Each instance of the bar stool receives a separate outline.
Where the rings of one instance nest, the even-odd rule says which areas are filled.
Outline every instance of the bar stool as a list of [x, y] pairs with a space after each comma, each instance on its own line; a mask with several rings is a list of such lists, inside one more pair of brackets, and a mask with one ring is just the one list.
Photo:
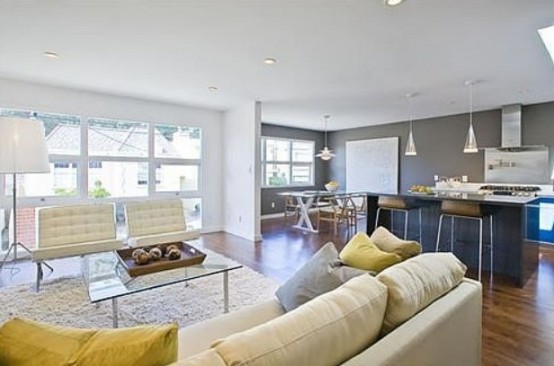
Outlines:
[[490, 242], [490, 264], [491, 278], [493, 274], [493, 214], [483, 212], [480, 204], [476, 203], [444, 200], [441, 205], [441, 214], [439, 220], [439, 224], [436, 245], [436, 252], [439, 251], [440, 238], [441, 234], [442, 222], [444, 217], [451, 217], [451, 238], [450, 242], [451, 246], [451, 251], [453, 251], [454, 241], [454, 222], [455, 218], [473, 220], [479, 221], [479, 249], [478, 280], [481, 281], [481, 277], [483, 253], [483, 222], [485, 217], [489, 216]]
[[404, 198], [392, 196], [378, 196], [378, 208], [376, 214], [375, 228], [377, 228], [379, 220], [380, 210], [389, 210], [391, 213], [391, 232], [393, 232], [394, 226], [394, 211], [403, 212], [405, 216], [404, 225], [404, 240], [408, 239], [407, 238], [409, 221], [409, 211], [416, 209], [418, 209], [419, 213], [419, 240], [421, 243], [422, 237], [422, 220], [421, 207], [414, 205], [410, 205]]

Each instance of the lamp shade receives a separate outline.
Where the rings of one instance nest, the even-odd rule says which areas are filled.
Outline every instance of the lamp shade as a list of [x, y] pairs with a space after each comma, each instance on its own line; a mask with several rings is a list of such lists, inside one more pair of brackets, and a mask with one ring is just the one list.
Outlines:
[[42, 122], [37, 120], [26, 119], [7, 117], [0, 117], [0, 173], [48, 173], [50, 169], [48, 157], [48, 153], [44, 133], [44, 127]]

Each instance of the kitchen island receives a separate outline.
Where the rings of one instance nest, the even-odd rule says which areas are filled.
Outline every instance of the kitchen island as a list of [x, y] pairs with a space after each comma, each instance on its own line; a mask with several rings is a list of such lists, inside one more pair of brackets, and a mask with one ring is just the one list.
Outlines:
[[[539, 247], [537, 242], [530, 239], [536, 236], [531, 232], [537, 225], [528, 225], [527, 218], [538, 216], [533, 213], [537, 210], [534, 197], [501, 196], [451, 192], [445, 193], [417, 194], [408, 193], [402, 194], [390, 194], [368, 193], [367, 233], [373, 232], [375, 223], [378, 199], [380, 195], [401, 197], [422, 208], [422, 244], [424, 253], [435, 251], [438, 229], [441, 201], [446, 200], [480, 203], [483, 209], [494, 214], [494, 260], [494, 273], [510, 278], [518, 286], [522, 287], [536, 270], [538, 266]], [[478, 257], [479, 227], [477, 221], [455, 219], [455, 241], [454, 252], [467, 266], [478, 270]], [[490, 260], [488, 247], [489, 241], [489, 229], [485, 223], [483, 245], [483, 272], [490, 271]], [[450, 250], [450, 219], [445, 219], [441, 236], [441, 251]], [[409, 233], [408, 237], [416, 239], [418, 235], [418, 222], [415, 210], [409, 220]], [[395, 233], [402, 232], [404, 223], [404, 214], [396, 214], [394, 218]], [[379, 224], [390, 228], [390, 214], [386, 211], [381, 211]], [[484, 273], [483, 278], [488, 278]]]

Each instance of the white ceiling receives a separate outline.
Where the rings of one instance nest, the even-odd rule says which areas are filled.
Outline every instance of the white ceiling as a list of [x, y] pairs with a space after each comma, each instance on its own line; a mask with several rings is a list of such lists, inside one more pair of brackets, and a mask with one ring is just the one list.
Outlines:
[[[323, 114], [331, 114], [329, 128], [333, 130], [405, 120], [410, 116], [405, 93], [419, 92], [413, 100], [414, 118], [421, 118], [460, 113], [468, 111], [466, 79], [481, 80], [475, 89], [475, 106], [478, 111], [516, 102], [528, 104], [554, 100], [554, 66], [538, 36], [537, 29], [554, 23], [554, 0], [406, 0], [402, 5], [392, 8], [383, 6], [382, 0], [213, 0], [89, 1], [67, 0], [0, 0], [0, 77], [224, 110], [246, 102], [262, 100], [264, 122], [318, 129], [323, 129]], [[41, 54], [47, 50], [58, 52], [62, 57], [56, 60], [46, 58]], [[277, 58], [277, 65], [265, 65], [262, 61], [267, 57]], [[218, 86], [218, 92], [208, 92], [208, 86]]]

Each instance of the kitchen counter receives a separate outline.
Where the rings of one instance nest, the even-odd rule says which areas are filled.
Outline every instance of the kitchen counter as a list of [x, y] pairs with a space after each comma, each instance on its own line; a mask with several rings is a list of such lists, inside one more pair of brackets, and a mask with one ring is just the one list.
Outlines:
[[488, 204], [513, 205], [519, 206], [528, 204], [536, 199], [536, 197], [515, 196], [493, 195], [489, 195], [474, 193], [451, 191], [445, 191], [431, 194], [410, 193], [400, 194], [398, 196], [421, 199], [437, 200], [441, 201], [445, 199], [452, 200], [456, 200]]
[[[373, 233], [376, 217], [378, 195], [398, 196], [408, 200], [415, 205], [422, 208], [422, 236], [421, 241], [424, 253], [435, 251], [441, 202], [445, 200], [455, 200], [479, 203], [486, 212], [491, 212], [494, 216], [494, 274], [511, 278], [516, 285], [523, 286], [538, 267], [538, 244], [534, 241], [527, 238], [536, 236], [527, 225], [527, 216], [534, 216], [529, 211], [538, 209], [534, 203], [538, 197], [490, 195], [462, 192], [451, 191], [428, 194], [412, 193], [391, 194], [383, 193], [368, 193], [367, 233]], [[454, 253], [470, 268], [477, 269], [479, 255], [478, 250], [479, 234], [478, 221], [455, 219], [455, 242]], [[488, 220], [484, 221], [483, 280], [487, 280], [488, 276], [485, 272], [490, 271], [490, 264], [489, 250], [486, 246], [489, 242]], [[441, 250], [450, 249], [450, 226], [451, 220], [445, 220], [441, 234]], [[418, 225], [417, 210], [413, 210], [410, 214], [409, 225], [409, 238], [417, 239], [419, 231]], [[404, 221], [404, 215], [398, 212], [394, 217], [395, 234], [403, 235]], [[382, 211], [379, 220], [379, 224], [390, 228], [390, 214], [386, 211]]]

